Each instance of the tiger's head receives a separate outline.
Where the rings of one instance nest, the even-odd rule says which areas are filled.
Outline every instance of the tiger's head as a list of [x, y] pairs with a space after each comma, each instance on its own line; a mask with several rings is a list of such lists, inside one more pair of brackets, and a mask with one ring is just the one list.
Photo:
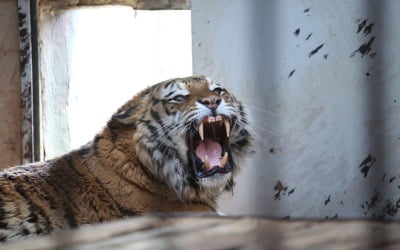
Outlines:
[[188, 197], [197, 193], [219, 194], [223, 189], [230, 190], [233, 185], [233, 178], [242, 163], [244, 158], [251, 153], [251, 136], [248, 131], [248, 122], [242, 104], [226, 89], [221, 85], [204, 76], [193, 76], [185, 78], [178, 78], [162, 82], [144, 90], [120, 108], [111, 121], [114, 126], [121, 125], [132, 130], [132, 138], [137, 160], [151, 174], [174, 189], [182, 197]]

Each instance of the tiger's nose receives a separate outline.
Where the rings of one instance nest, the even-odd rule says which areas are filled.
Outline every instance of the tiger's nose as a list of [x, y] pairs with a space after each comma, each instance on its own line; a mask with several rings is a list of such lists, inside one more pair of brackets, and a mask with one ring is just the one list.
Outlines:
[[216, 96], [210, 96], [197, 101], [205, 106], [206, 106], [211, 109], [214, 110], [218, 107], [221, 102], [221, 98]]

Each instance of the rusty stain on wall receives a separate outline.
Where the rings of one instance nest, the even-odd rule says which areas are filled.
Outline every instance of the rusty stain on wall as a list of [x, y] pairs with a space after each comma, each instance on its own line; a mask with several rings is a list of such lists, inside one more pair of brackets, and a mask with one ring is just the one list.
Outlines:
[[272, 190], [276, 191], [276, 192], [274, 196], [274, 200], [280, 200], [285, 196], [289, 196], [294, 193], [295, 189], [296, 188], [293, 188], [289, 190], [289, 187], [284, 185], [279, 179]]

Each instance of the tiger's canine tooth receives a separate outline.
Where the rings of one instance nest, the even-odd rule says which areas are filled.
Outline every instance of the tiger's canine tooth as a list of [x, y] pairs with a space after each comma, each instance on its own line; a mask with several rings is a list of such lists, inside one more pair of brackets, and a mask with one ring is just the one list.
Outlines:
[[206, 170], [207, 170], [211, 169], [211, 165], [209, 159], [208, 160], [208, 156], [206, 153], [204, 162], [205, 166]]
[[228, 159], [228, 152], [225, 152], [225, 153], [220, 162], [221, 162], [223, 168], [226, 164]]
[[224, 119], [224, 127], [225, 125], [226, 135], [228, 139], [230, 135], [230, 124], [228, 119]]
[[218, 115], [215, 120], [216, 120], [217, 123], [218, 121], [221, 127], [223, 123], [223, 117], [220, 115]]
[[204, 126], [203, 121], [201, 121], [199, 127], [199, 134], [202, 142], [203, 140], [204, 142]]

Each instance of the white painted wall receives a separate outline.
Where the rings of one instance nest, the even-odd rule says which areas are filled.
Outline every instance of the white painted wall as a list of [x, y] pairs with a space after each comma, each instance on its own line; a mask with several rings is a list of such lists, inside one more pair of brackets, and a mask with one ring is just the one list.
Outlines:
[[[220, 210], [236, 214], [258, 214], [279, 217], [378, 217], [399, 218], [400, 198], [400, 68], [400, 33], [399, 24], [400, 1], [394, 0], [377, 1], [369, 0], [332, 1], [328, 0], [273, 0], [192, 0], [193, 65], [195, 74], [206, 74], [223, 83], [248, 105], [253, 114], [254, 128], [257, 132], [257, 153], [245, 168], [239, 178], [233, 197], [228, 196], [221, 200]], [[274, 199], [278, 191], [273, 189], [279, 180], [286, 189], [280, 192], [280, 199]], [[355, 51], [372, 40], [371, 50], [364, 54]], [[376, 161], [362, 165], [369, 155]], [[363, 167], [370, 168], [365, 178], [361, 171]], [[367, 18], [366, 25], [358, 32], [359, 25]], [[309, 54], [321, 45], [323, 45], [314, 55]]]

